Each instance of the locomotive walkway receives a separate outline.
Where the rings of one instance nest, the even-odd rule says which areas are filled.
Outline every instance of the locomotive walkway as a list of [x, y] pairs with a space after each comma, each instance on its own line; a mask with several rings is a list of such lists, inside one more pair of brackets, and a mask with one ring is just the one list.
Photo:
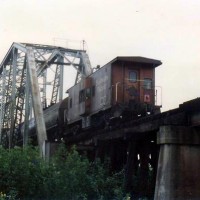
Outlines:
[[149, 165], [153, 169], [153, 173], [155, 188], [154, 199], [164, 199], [168, 200], [177, 199], [200, 199], [200, 172], [199, 174], [200, 165], [200, 98], [198, 98], [179, 105], [179, 107], [175, 109], [155, 115], [149, 116], [128, 122], [106, 130], [90, 131], [81, 133], [70, 138], [68, 138], [68, 143], [72, 143], [77, 144], [79, 150], [88, 151], [88, 157], [99, 157], [104, 160], [105, 156], [110, 156], [113, 171], [114, 170], [118, 169], [124, 165], [126, 170], [126, 177], [125, 186], [127, 190], [133, 187], [131, 178], [136, 176], [136, 169], [141, 168], [139, 186], [142, 191], [146, 190], [148, 186], [147, 180]]

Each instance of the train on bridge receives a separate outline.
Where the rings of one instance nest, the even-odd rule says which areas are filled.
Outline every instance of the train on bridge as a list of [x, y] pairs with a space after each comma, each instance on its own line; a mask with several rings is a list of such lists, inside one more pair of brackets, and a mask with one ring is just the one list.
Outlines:
[[[122, 171], [124, 175], [124, 190], [139, 196], [143, 195], [151, 197], [155, 194], [154, 199], [161, 199], [165, 197], [169, 199], [177, 197], [191, 199], [199, 199], [199, 176], [197, 176], [199, 168], [200, 139], [199, 135], [200, 127], [200, 102], [199, 98], [181, 104], [179, 108], [158, 114], [160, 110], [157, 101], [158, 97], [155, 87], [155, 68], [162, 64], [159, 60], [142, 57], [117, 57], [104, 66], [93, 71], [85, 50], [76, 50], [46, 45], [13, 43], [0, 67], [0, 144], [6, 148], [11, 148], [22, 145], [26, 146], [28, 142], [28, 137], [32, 137], [34, 144], [36, 136], [41, 155], [48, 159], [55, 151], [62, 138], [69, 147], [75, 143], [78, 151], [92, 161], [99, 159], [104, 163], [109, 158], [109, 171], [114, 172]], [[63, 100], [64, 72], [64, 66], [73, 66], [77, 72], [75, 85], [67, 90], [68, 97]], [[49, 84], [52, 88], [52, 97], [48, 103], [47, 98], [51, 93], [46, 91]], [[55, 75], [52, 82], [47, 79], [50, 70]], [[32, 118], [32, 111], [34, 111], [34, 118]]]
[[[90, 75], [84, 78], [77, 84], [67, 90], [68, 97], [61, 101], [44, 109], [44, 118], [48, 136], [48, 140], [52, 141], [61, 139], [64, 135], [64, 137], [75, 135], [82, 131], [87, 130], [91, 128], [95, 129], [106, 128], [114, 124], [147, 115], [158, 113], [160, 112], [160, 106], [157, 106], [155, 100], [156, 96], [155, 87], [155, 68], [163, 63], [158, 60], [141, 57], [117, 57], [105, 65], [98, 69]], [[29, 135], [35, 135], [36, 130], [33, 118], [29, 123]]]

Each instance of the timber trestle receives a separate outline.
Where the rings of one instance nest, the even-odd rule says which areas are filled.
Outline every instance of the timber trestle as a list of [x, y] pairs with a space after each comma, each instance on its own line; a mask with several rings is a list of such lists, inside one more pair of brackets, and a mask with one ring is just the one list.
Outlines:
[[111, 171], [118, 171], [124, 169], [124, 178], [125, 176], [124, 186], [127, 192], [131, 192], [136, 197], [147, 196], [156, 199], [164, 199], [168, 200], [175, 199], [200, 199], [199, 189], [200, 185], [200, 175], [199, 171], [200, 165], [200, 105], [200, 99], [198, 98], [182, 104], [176, 109], [155, 115], [143, 117], [136, 120], [130, 121], [119, 128], [112, 127], [108, 129], [90, 131], [86, 131], [67, 139], [66, 142], [68, 145], [76, 143], [78, 151], [87, 153], [89, 159], [93, 160], [100, 158], [103, 162], [106, 158], [110, 158], [111, 167]]

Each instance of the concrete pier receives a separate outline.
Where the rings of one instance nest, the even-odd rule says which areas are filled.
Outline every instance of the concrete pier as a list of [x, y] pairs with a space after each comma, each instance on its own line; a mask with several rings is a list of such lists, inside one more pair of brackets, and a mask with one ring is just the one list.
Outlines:
[[184, 126], [161, 126], [159, 131], [157, 135], [157, 142], [160, 147], [160, 151], [159, 156], [157, 173], [156, 182], [156, 187], [155, 191], [154, 200], [195, 200], [200, 199], [200, 131], [197, 129]]

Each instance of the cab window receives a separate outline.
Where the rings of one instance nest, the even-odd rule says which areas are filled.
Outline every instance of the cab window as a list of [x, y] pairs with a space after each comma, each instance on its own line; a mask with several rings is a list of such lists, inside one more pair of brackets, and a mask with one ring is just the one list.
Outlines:
[[132, 82], [136, 82], [137, 80], [137, 73], [134, 71], [130, 71], [129, 74], [129, 81]]
[[144, 89], [152, 89], [152, 79], [146, 78], [144, 80], [144, 84], [143, 85]]

